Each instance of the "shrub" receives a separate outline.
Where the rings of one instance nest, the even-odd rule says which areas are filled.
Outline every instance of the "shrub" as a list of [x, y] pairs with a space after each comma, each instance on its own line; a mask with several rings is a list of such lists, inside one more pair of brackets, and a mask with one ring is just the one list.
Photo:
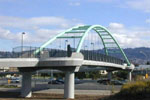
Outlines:
[[150, 81], [138, 81], [134, 82], [131, 82], [124, 85], [122, 87], [120, 92], [105, 99], [103, 100], [149, 100], [150, 96], [149, 93], [150, 95]]
[[138, 82], [128, 83], [124, 85], [123, 84], [121, 91], [117, 94], [120, 95], [121, 97], [130, 98], [128, 97], [132, 98], [131, 97], [136, 99], [137, 97], [138, 99], [141, 98], [141, 99], [149, 97], [150, 91], [150, 81], [136, 81]]
[[135, 81], [140, 81], [144, 80], [143, 77], [143, 75], [136, 75], [135, 77]]

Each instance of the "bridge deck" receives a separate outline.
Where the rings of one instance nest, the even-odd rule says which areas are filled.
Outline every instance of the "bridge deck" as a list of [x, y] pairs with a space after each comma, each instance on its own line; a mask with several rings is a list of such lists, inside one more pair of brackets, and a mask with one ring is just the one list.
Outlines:
[[44, 67], [48, 68], [49, 66], [49, 68], [53, 67], [57, 67], [58, 68], [66, 66], [66, 67], [69, 66], [67, 67], [72, 66], [88, 66], [99, 67], [103, 67], [114, 68], [125, 69], [126, 66], [118, 64], [111, 63], [109, 62], [98, 61], [86, 60], [81, 59], [83, 58], [78, 58], [64, 57], [60, 57], [58, 58], [46, 58], [42, 59], [34, 58], [6, 58], [0, 59], [0, 67], [19, 67], [17, 68], [26, 67], [41, 67], [45, 68]]

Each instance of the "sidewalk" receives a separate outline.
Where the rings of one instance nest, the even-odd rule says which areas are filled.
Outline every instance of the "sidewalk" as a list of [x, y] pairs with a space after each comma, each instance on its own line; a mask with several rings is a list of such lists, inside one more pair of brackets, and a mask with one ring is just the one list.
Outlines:
[[[82, 95], [111, 95], [112, 94], [110, 90], [75, 90], [75, 94]], [[48, 90], [35, 91], [32, 93], [53, 93], [60, 94], [64, 94], [64, 90], [62, 89], [46, 89]]]

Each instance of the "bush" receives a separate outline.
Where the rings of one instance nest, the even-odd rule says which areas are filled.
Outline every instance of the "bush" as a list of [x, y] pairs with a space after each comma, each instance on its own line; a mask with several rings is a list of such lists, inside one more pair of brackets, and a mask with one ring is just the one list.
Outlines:
[[150, 96], [149, 93], [150, 95], [150, 81], [138, 81], [136, 82], [128, 83], [122, 86], [121, 91], [118, 93], [114, 95], [109, 97], [110, 98], [103, 99], [106, 100], [149, 100]]
[[123, 85], [121, 91], [125, 92], [129, 91], [128, 92], [136, 94], [138, 92], [140, 92], [145, 91], [146, 87], [147, 89], [149, 84], [147, 83], [150, 83], [150, 82], [149, 82], [138, 81], [134, 83], [130, 83]]
[[149, 95], [150, 93], [150, 81], [136, 81], [138, 82], [128, 83], [122, 86], [122, 88], [118, 95], [120, 95], [122, 98], [122, 96], [127, 98], [131, 97], [136, 99], [136, 98], [140, 99], [139, 98], [143, 99], [144, 98], [150, 97]]
[[134, 79], [136, 80], [134, 81], [140, 81], [144, 80], [143, 77], [143, 75], [136, 75]]

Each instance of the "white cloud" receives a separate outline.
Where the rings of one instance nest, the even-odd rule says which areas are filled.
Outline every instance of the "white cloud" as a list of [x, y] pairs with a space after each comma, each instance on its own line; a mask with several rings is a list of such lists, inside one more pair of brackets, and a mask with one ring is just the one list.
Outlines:
[[4, 16], [0, 16], [0, 39], [10, 40], [15, 43], [18, 44], [20, 44], [22, 30], [23, 31], [27, 33], [24, 36], [24, 43], [32, 45], [32, 43], [37, 43], [37, 44], [45, 42], [49, 39], [51, 38], [65, 29], [74, 26], [82, 24], [79, 20], [75, 19], [66, 19], [62, 17], [40, 17], [24, 18], [14, 17]]
[[[0, 16], [0, 39], [3, 39], [10, 40], [16, 43], [20, 44], [21, 36], [21, 30], [22, 30], [27, 33], [24, 36], [24, 43], [32, 45], [32, 43], [36, 43], [37, 44], [45, 42], [57, 34], [69, 27], [71, 27], [77, 25], [84, 25], [77, 20], [78, 19], [73, 19], [69, 20], [61, 17], [41, 17], [27, 18], [9, 17], [4, 16]], [[124, 25], [120, 23], [110, 23], [108, 27], [108, 28], [113, 34], [113, 35], [118, 41], [121, 46], [125, 48], [130, 47], [150, 47], [149, 42], [150, 44], [150, 39], [149, 33], [150, 35], [150, 29], [135, 27], [137, 28], [128, 28]], [[19, 31], [14, 31], [14, 30], [18, 30]]]
[[145, 12], [150, 12], [150, 0], [134, 0], [130, 1], [128, 0], [127, 3], [128, 6], [135, 9], [144, 11]]
[[127, 28], [123, 25], [119, 23], [110, 23], [108, 29], [112, 32], [114, 37], [115, 37], [116, 41], [117, 39], [119, 43], [122, 47], [126, 48], [129, 47], [150, 47], [150, 43], [149, 45], [150, 40], [149, 37], [150, 39], [149, 33], [150, 35], [150, 29], [142, 28]]
[[[32, 32], [25, 32], [24, 37], [23, 35], [24, 39], [24, 43], [26, 44], [30, 44], [31, 45], [33, 43], [38, 43], [36, 44], [41, 43], [42, 43], [53, 37], [57, 34], [63, 31], [64, 30], [58, 29], [59, 30], [44, 29], [39, 29], [35, 30], [32, 34]], [[4, 29], [0, 28], [0, 34], [1, 32], [0, 37], [0, 39], [3, 39], [13, 41], [15, 43], [20, 44], [21, 38], [22, 40], [21, 34], [22, 36], [22, 32], [14, 33], [9, 30]]]
[[130, 8], [139, 10], [150, 13], [150, 0], [83, 0], [86, 1], [92, 2], [107, 3], [114, 3], [115, 5], [113, 6], [124, 8]]
[[49, 39], [53, 37], [59, 33], [63, 31], [65, 31], [60, 29], [55, 30], [47, 29], [40, 29], [35, 31], [36, 35], [36, 40], [37, 38], [38, 42], [44, 42]]
[[149, 24], [150, 23], [150, 19], [146, 19], [146, 21], [145, 22]]
[[0, 26], [3, 27], [11, 27], [16, 28], [31, 29], [35, 29], [41, 26], [53, 26], [61, 28], [68, 28], [68, 27], [76, 25], [78, 23], [80, 23], [76, 21], [78, 20], [71, 19], [71, 20], [63, 18], [64, 17], [52, 17], [54, 16], [50, 17], [52, 16], [48, 17], [40, 17], [24, 18], [15, 17], [5, 16], [0, 16]]
[[119, 0], [89, 0], [87, 1], [94, 2], [105, 2], [103, 3], [107, 2], [105, 3], [117, 1]]
[[18, 38], [18, 37], [17, 33], [16, 35], [14, 35], [9, 31], [11, 30], [5, 30], [7, 29], [0, 28], [0, 38], [3, 39], [13, 40]]
[[117, 28], [121, 29], [124, 28], [124, 25], [119, 23], [110, 23], [109, 26], [111, 28]]
[[68, 4], [71, 6], [80, 6], [80, 2], [72, 2]]

